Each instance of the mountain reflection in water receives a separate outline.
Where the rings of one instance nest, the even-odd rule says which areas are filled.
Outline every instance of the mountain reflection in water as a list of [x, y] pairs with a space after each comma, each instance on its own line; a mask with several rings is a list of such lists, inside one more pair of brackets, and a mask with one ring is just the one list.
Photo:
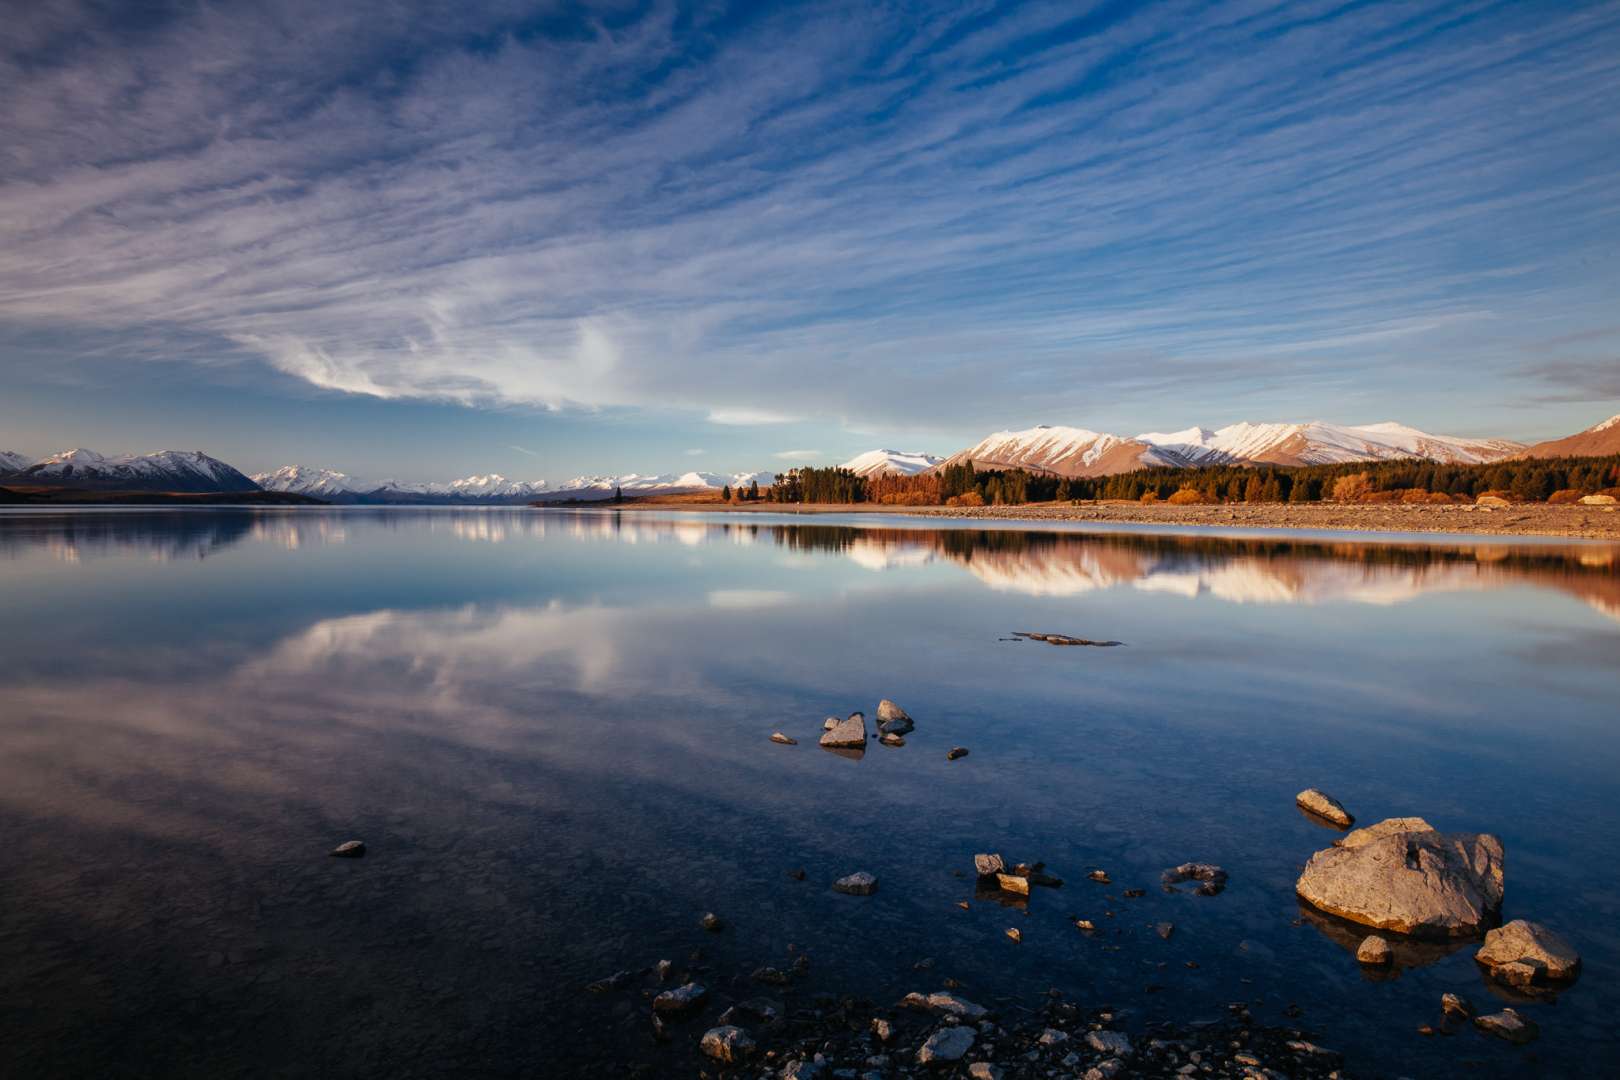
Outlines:
[[[1051, 986], [1139, 1018], [1199, 1019], [1245, 997], [1265, 1022], [1297, 1023], [1372, 1072], [1444, 1075], [1466, 1057], [1480, 1074], [1613, 1072], [1620, 940], [1611, 895], [1591, 870], [1619, 863], [1620, 570], [1611, 546], [1443, 539], [1362, 541], [939, 527], [914, 521], [565, 512], [349, 510], [0, 513], [0, 631], [7, 663], [0, 717], [0, 1075], [599, 1074], [639, 1061], [659, 1075], [694, 1075], [696, 1039], [717, 1010], [654, 1045], [642, 1000], [583, 994], [588, 982], [670, 958], [725, 996], [752, 997], [746, 974], [808, 954], [812, 974], [785, 994], [854, 993], [884, 1001], [955, 978], [975, 1000], [1037, 996]], [[1332, 838], [1292, 808], [1304, 786], [1328, 789], [1364, 821], [1419, 813], [1444, 829], [1496, 831], [1507, 845], [1507, 916], [1544, 920], [1578, 944], [1587, 974], [1555, 1002], [1526, 1002], [1545, 1032], [1532, 1048], [1416, 1037], [1446, 990], [1492, 999], [1468, 948], [1399, 948], [1391, 979], [1369, 983], [1353, 956], [1354, 929], [1298, 911], [1291, 886], [1305, 857]], [[872, 707], [892, 696], [918, 720], [902, 749], [871, 744], [857, 761], [816, 749], [822, 717]], [[1067, 883], [1008, 906], [974, 894], [971, 855], [983, 849], [1043, 862]], [[1192, 859], [1219, 862], [1233, 877], [1219, 897], [1162, 893], [1159, 871]], [[1060, 649], [1001, 640], [1019, 629], [1121, 639], [1126, 649]], [[835, 897], [830, 881], [858, 869], [880, 876], [874, 897]], [[369, 845], [364, 860], [326, 859], [331, 845], [356, 836]], [[696, 926], [709, 909], [729, 923], [718, 936]]]

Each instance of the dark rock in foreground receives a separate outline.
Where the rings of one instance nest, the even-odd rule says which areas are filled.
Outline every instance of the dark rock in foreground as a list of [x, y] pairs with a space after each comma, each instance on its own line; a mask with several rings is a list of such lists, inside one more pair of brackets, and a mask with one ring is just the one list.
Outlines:
[[653, 1001], [654, 1012], [670, 1015], [677, 1015], [694, 1009], [702, 1004], [707, 997], [707, 989], [694, 981], [658, 994]]

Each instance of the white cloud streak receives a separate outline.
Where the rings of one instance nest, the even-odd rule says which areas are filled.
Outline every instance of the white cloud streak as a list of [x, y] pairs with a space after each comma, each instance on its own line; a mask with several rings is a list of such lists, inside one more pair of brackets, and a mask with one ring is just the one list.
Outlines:
[[[18, 16], [0, 60], [0, 346], [27, 341], [29, 358], [262, 365], [317, 387], [372, 396], [577, 409], [691, 409], [722, 426], [1022, 415], [1145, 397], [1197, 380], [1209, 396], [1380, 370], [1393, 385], [1425, 365], [1512, 366], [1500, 339], [1525, 311], [1579, 326], [1614, 298], [1615, 264], [1596, 261], [1620, 233], [1620, 10], [1577, 3], [1531, 13], [1472, 5], [1168, 4], [1112, 20], [1059, 3], [990, 14], [866, 5], [761, 17], [744, 33], [677, 19], [668, 7], [551, 37], [524, 28], [516, 9], [399, 3], [359, 7], [295, 2], [182, 9], [136, 35], [98, 25], [92, 9], [59, 4]], [[1435, 360], [1436, 334], [1471, 355]]]

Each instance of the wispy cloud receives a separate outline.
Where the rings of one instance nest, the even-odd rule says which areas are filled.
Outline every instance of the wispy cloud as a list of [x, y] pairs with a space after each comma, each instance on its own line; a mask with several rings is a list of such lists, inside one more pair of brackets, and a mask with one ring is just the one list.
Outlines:
[[823, 456], [822, 450], [796, 449], [776, 452], [772, 456], [777, 459], [788, 461], [808, 461], [815, 460]]
[[705, 455], [707, 451], [702, 448], [689, 448], [684, 451], [685, 456], [693, 457]]
[[509, 444], [506, 448], [531, 457], [538, 458], [542, 455], [535, 450], [514, 444]]
[[[1418, 370], [1522, 372], [1513, 336], [1580, 335], [1620, 290], [1612, 252], [1620, 235], [1620, 8], [1607, 4], [1505, 5], [1171, 4], [1130, 12], [1036, 3], [993, 12], [798, 6], [735, 29], [658, 4], [637, 15], [536, 34], [518, 4], [349, 6], [280, 0], [181, 8], [136, 31], [86, 5], [32, 5], [10, 15], [0, 63], [0, 356], [263, 367], [314, 386], [358, 394], [570, 409], [683, 408], [720, 425], [767, 425], [807, 418], [876, 426], [926, 414], [942, 422], [1071, 415], [1200, 383], [1219, 401], [1332, 386], [1350, 376], [1397, 390]], [[1565, 365], [1593, 391], [1615, 393], [1612, 380]]]

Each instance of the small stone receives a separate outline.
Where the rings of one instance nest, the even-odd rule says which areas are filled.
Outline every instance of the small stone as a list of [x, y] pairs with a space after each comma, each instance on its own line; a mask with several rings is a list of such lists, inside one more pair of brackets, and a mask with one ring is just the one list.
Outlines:
[[1096, 930], [1095, 924], [1091, 920], [1082, 918], [1074, 921], [1075, 926], [1082, 931], [1091, 932]]
[[1472, 1018], [1475, 1014], [1475, 1009], [1471, 1002], [1456, 994], [1447, 992], [1442, 995], [1442, 1010], [1447, 1015], [1465, 1019]]
[[[935, 1012], [956, 1017], [975, 1024], [988, 1014], [988, 1010], [984, 1007], [953, 994], [942, 992], [936, 992], [920, 1000], [921, 1005]], [[921, 995], [908, 995], [907, 1004], [914, 1004], [912, 997], [921, 998]]]
[[750, 976], [754, 981], [774, 985], [785, 985], [791, 980], [789, 975], [773, 967], [766, 966], [755, 969]]
[[1006, 936], [1014, 942], [1017, 943], [1021, 942], [1021, 931], [1015, 927], [1006, 929]]
[[857, 872], [836, 880], [833, 885], [834, 890], [838, 892], [853, 895], [870, 895], [876, 891], [878, 880], [875, 876], [867, 872]]
[[662, 992], [654, 998], [653, 1007], [655, 1012], [665, 1014], [678, 1014], [699, 1006], [707, 997], [707, 989], [693, 981], [676, 988]]
[[620, 971], [607, 978], [597, 980], [587, 985], [587, 991], [593, 993], [605, 993], [619, 989], [631, 982], [634, 977], [630, 971]]
[[1044, 1046], [1050, 1046], [1069, 1041], [1069, 1034], [1057, 1029], [1046, 1028], [1039, 1037], [1038, 1042]]
[[826, 730], [819, 740], [819, 745], [830, 748], [864, 748], [867, 740], [864, 724], [864, 714], [857, 712], [851, 714], [847, 719]]
[[342, 843], [329, 852], [329, 856], [345, 858], [358, 858], [364, 856], [366, 852], [365, 843], [359, 840], [351, 840]]
[[905, 710], [889, 699], [882, 699], [879, 704], [876, 713], [877, 720], [880, 724], [888, 721], [899, 720], [911, 720]]
[[1386, 939], [1378, 935], [1369, 935], [1360, 942], [1356, 952], [1356, 958], [1362, 964], [1372, 966], [1387, 966], [1393, 962], [1393, 949]]
[[770, 741], [784, 745], [797, 745], [799, 741], [779, 731], [774, 731], [770, 737]]
[[819, 1060], [809, 1060], [797, 1059], [788, 1062], [781, 1074], [782, 1080], [820, 1080], [824, 1073], [824, 1063]]
[[655, 966], [655, 975], [661, 981], [666, 981], [671, 977], [673, 969], [673, 965], [670, 960], [664, 959], [658, 961]]
[[825, 732], [833, 729], [844, 722], [837, 717], [830, 716], [824, 719], [823, 728]]
[[1087, 876], [1091, 880], [1098, 883], [1106, 884], [1110, 884], [1111, 880], [1108, 874], [1105, 870], [1097, 869], [1089, 872]]
[[731, 1025], [722, 1025], [706, 1032], [701, 1038], [700, 1049], [707, 1056], [723, 1063], [735, 1063], [743, 1061], [752, 1056], [756, 1049], [756, 1043], [744, 1029]]
[[1001, 1068], [987, 1062], [975, 1062], [969, 1065], [968, 1074], [973, 1080], [1002, 1080], [1003, 1072]]
[[893, 747], [903, 747], [905, 744], [905, 740], [900, 734], [886, 733], [881, 733], [878, 740], [881, 744]]
[[707, 931], [715, 933], [720, 932], [724, 927], [724, 921], [716, 914], [712, 912], [708, 912], [703, 915], [700, 920], [700, 924], [701, 928]]
[[1087, 1044], [1096, 1051], [1118, 1057], [1128, 1057], [1135, 1051], [1128, 1037], [1120, 1033], [1108, 1031], [1091, 1031], [1086, 1036]]
[[1030, 883], [1028, 878], [999, 872], [996, 877], [999, 888], [1006, 892], [1027, 896], [1030, 891]]
[[894, 1038], [894, 1028], [890, 1021], [880, 1018], [874, 1018], [871, 1023], [871, 1029], [874, 1036], [881, 1042], [887, 1043]]
[[1540, 1032], [1534, 1021], [1524, 1017], [1512, 1008], [1506, 1008], [1498, 1013], [1475, 1017], [1474, 1024], [1481, 1030], [1517, 1044], [1527, 1043], [1537, 1038]]
[[1174, 932], [1174, 924], [1169, 922], [1160, 922], [1155, 925], [1155, 931], [1163, 940], [1169, 940]]
[[975, 871], [981, 877], [990, 876], [1002, 872], [1007, 868], [1001, 855], [997, 853], [983, 853], [974, 855]]
[[1123, 896], [1128, 899], [1142, 898], [1145, 894], [1145, 890], [1141, 889], [1127, 889], [1123, 891]]
[[955, 1025], [940, 1029], [932, 1034], [918, 1051], [917, 1059], [920, 1064], [929, 1065], [947, 1064], [958, 1061], [971, 1049], [976, 1037], [975, 1030], [964, 1025]]
[[1301, 792], [1296, 796], [1296, 803], [1300, 808], [1346, 830], [1354, 824], [1354, 819], [1337, 799], [1317, 789], [1312, 788]]
[[1116, 1059], [1111, 1058], [1101, 1062], [1096, 1066], [1088, 1070], [1084, 1075], [1084, 1080], [1114, 1080], [1124, 1069], [1123, 1063]]
[[1575, 978], [1580, 968], [1580, 957], [1574, 948], [1557, 933], [1538, 923], [1518, 919], [1487, 932], [1482, 948], [1476, 953], [1476, 960], [1498, 978], [1514, 985], [1525, 986], [1541, 981], [1560, 982]]
[[964, 747], [957, 746], [950, 749], [947, 754], [947, 760], [955, 760], [969, 755], [969, 750]]
[[969, 902], [964, 900], [965, 901], [958, 901], [957, 906], [963, 910], [970, 910], [970, 906]]

